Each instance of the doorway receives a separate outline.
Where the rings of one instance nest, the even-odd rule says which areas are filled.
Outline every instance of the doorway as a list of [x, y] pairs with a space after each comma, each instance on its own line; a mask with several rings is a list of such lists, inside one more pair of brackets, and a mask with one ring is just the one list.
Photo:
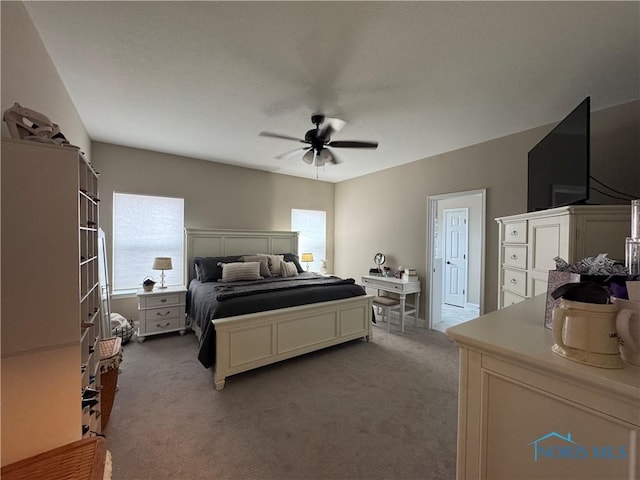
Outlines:
[[429, 310], [428, 328], [443, 331], [449, 327], [469, 320], [482, 314], [484, 310], [485, 227], [486, 219], [486, 189], [477, 190], [438, 195], [428, 197], [427, 242], [427, 270], [429, 274]]

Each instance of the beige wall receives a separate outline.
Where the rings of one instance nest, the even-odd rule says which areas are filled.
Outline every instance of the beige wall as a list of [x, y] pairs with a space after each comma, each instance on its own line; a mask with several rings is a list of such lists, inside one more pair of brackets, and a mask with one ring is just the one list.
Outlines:
[[[45, 115], [54, 123], [58, 124], [61, 131], [70, 143], [80, 147], [90, 158], [91, 152], [91, 145], [89, 137], [74, 105], [22, 2], [2, 1], [0, 5], [1, 13], [1, 107], [3, 112], [17, 102], [23, 106], [37, 111]], [[8, 137], [9, 133], [6, 124], [2, 121], [2, 136]]]
[[[221, 228], [291, 230], [291, 208], [318, 210], [324, 210], [327, 214], [327, 268], [332, 272], [334, 252], [334, 185], [330, 183], [265, 172], [261, 171], [109, 144], [96, 141], [93, 145], [93, 164], [100, 173], [99, 183], [100, 195], [100, 223], [105, 233], [110, 258], [112, 258], [112, 204], [113, 192], [179, 197], [185, 199], [185, 227], [198, 228]], [[112, 310], [130, 318], [136, 314], [135, 298], [112, 301]], [[147, 273], [141, 272], [141, 281]]]
[[438, 243], [438, 257], [444, 258], [444, 210], [449, 209], [465, 207], [469, 209], [468, 220], [468, 256], [467, 289], [467, 302], [479, 306], [480, 304], [480, 289], [481, 285], [475, 279], [480, 278], [481, 272], [482, 257], [479, 252], [482, 241], [482, 196], [478, 194], [474, 195], [468, 195], [447, 199], [438, 200], [438, 211], [437, 215], [439, 228]]
[[[422, 282], [421, 312], [426, 312], [429, 288], [427, 276], [427, 196], [487, 188], [485, 289], [484, 312], [495, 310], [497, 303], [498, 228], [493, 218], [526, 212], [527, 172], [527, 152], [550, 131], [554, 123], [425, 159], [337, 184], [335, 202], [336, 207], [335, 230], [335, 273], [341, 276], [353, 276], [357, 278], [372, 266], [374, 252], [384, 252], [390, 265], [415, 265]], [[637, 135], [640, 130], [640, 100], [630, 103], [591, 113], [591, 156], [592, 174], [614, 188], [628, 192], [640, 193], [640, 142]], [[593, 200], [602, 203], [626, 203], [619, 200], [595, 195]]]

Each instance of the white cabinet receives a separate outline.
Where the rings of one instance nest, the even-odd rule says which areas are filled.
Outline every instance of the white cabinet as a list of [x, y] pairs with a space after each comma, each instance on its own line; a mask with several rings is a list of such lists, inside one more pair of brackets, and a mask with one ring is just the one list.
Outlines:
[[[100, 395], [84, 389], [100, 390], [99, 362], [100, 314], [97, 250], [98, 204], [97, 175], [77, 148], [3, 138], [1, 159], [2, 297], [2, 465], [10, 463], [100, 432]], [[83, 393], [93, 396], [91, 405], [82, 406]]]
[[640, 431], [640, 367], [628, 364], [622, 369], [604, 369], [576, 363], [554, 354], [551, 350], [553, 343], [551, 331], [543, 326], [546, 299], [542, 296], [523, 301], [514, 306], [500, 310], [448, 329], [446, 333], [460, 348], [460, 374], [458, 416], [457, 479], [623, 479], [640, 477], [640, 443], [637, 438]]
[[498, 309], [517, 303], [522, 300], [546, 292], [548, 271], [555, 269], [555, 257], [559, 256], [570, 263], [601, 253], [607, 253], [609, 258], [624, 260], [625, 238], [630, 234], [630, 206], [570, 206], [523, 214], [497, 218], [500, 231], [499, 262], [499, 288]]
[[139, 342], [143, 342], [146, 336], [170, 332], [179, 331], [181, 335], [184, 335], [186, 328], [185, 310], [187, 289], [183, 287], [168, 287], [164, 289], [158, 289], [151, 292], [138, 291], [138, 324], [137, 337]]

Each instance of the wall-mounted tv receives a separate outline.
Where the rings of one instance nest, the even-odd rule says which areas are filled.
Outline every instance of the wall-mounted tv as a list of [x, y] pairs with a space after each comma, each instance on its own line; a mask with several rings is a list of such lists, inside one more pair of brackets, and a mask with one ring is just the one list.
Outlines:
[[586, 203], [589, 198], [590, 130], [590, 97], [587, 97], [535, 146], [528, 152], [528, 174], [527, 211], [529, 212], [568, 205]]

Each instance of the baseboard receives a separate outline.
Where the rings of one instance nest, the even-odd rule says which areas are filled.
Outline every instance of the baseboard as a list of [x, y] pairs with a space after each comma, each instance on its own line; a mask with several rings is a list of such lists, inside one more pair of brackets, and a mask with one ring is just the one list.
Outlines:
[[479, 311], [480, 307], [479, 304], [476, 304], [467, 302], [465, 305], [466, 310], [467, 309], [470, 309]]

